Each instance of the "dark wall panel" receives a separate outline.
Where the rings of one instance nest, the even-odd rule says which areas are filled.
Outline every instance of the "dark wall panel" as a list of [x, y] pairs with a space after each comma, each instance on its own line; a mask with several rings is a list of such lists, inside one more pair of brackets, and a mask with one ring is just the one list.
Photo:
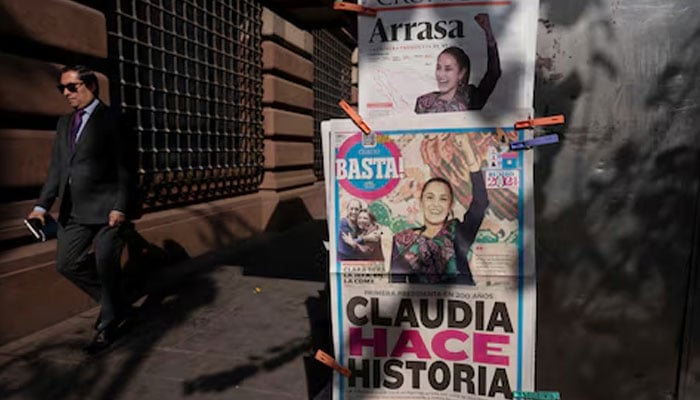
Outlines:
[[677, 395], [679, 380], [685, 373], [680, 354], [685, 351], [685, 313], [691, 270], [691, 251], [698, 239], [693, 237], [696, 202], [698, 197], [700, 106], [700, 4], [695, 0], [541, 0], [535, 97], [536, 112], [540, 115], [563, 113], [568, 117], [560, 145], [537, 150], [535, 170], [537, 222], [538, 307], [537, 388], [559, 390], [565, 400], [626, 399], [673, 399]]

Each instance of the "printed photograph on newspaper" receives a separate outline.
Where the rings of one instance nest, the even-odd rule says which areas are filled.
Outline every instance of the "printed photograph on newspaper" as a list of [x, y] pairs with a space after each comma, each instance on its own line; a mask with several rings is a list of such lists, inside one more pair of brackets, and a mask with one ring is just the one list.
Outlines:
[[532, 100], [536, 47], [536, 36], [539, 0], [481, 1], [438, 0], [364, 0], [362, 4], [377, 10], [377, 16], [359, 16], [358, 40], [359, 60], [359, 113], [369, 119], [379, 116], [458, 112], [473, 110], [500, 112], [532, 106]]
[[337, 360], [351, 371], [350, 377], [338, 375], [334, 378], [334, 399], [512, 399], [512, 391], [533, 389], [534, 377], [535, 306], [531, 152], [509, 152], [507, 143], [525, 139], [525, 132], [513, 130], [514, 121], [527, 118], [527, 111], [493, 118], [468, 113], [406, 118], [383, 118], [375, 120], [372, 135], [363, 134], [348, 120], [332, 120], [327, 126], [330, 140], [329, 181], [330, 273], [334, 343]]

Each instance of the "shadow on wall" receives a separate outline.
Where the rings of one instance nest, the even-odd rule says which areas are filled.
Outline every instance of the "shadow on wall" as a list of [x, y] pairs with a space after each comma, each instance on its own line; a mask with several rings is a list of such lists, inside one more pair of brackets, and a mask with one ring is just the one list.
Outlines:
[[[669, 62], [656, 77], [643, 76], [653, 69], [629, 71], [621, 67], [623, 54], [611, 54], [620, 38], [616, 37], [613, 18], [602, 1], [542, 1], [547, 18], [542, 20], [540, 37], [588, 19], [588, 49], [564, 49], [570, 54], [578, 50], [588, 51], [588, 63], [580, 63], [566, 74], [559, 73], [556, 64], [566, 65], [568, 61], [539, 57], [535, 102], [538, 115], [562, 113], [577, 122], [563, 129], [563, 145], [538, 149], [535, 170], [535, 189], [537, 238], [538, 300], [537, 389], [559, 390], [565, 399], [671, 399], [677, 395], [677, 381], [684, 372], [679, 367], [691, 253], [695, 203], [698, 198], [698, 175], [700, 155], [696, 141], [697, 137], [700, 57], [700, 30], [687, 31]], [[663, 41], [643, 44], [649, 48], [638, 52], [624, 48], [626, 58], [652, 53], [654, 46], [664, 46]], [[605, 97], [603, 85], [612, 85], [620, 89], [617, 99]], [[590, 15], [597, 9], [608, 16], [601, 21]], [[628, 98], [645, 98], [635, 103]], [[561, 56], [560, 49], [548, 49]], [[611, 107], [603, 111], [600, 102]], [[641, 17], [653, 11], [640, 11]], [[622, 81], [635, 83], [622, 86]]]

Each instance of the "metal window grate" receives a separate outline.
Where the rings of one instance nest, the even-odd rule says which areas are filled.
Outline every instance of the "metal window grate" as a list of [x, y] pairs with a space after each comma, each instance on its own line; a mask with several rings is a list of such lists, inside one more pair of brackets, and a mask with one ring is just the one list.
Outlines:
[[315, 150], [314, 163], [314, 172], [319, 179], [324, 176], [320, 129], [320, 123], [324, 120], [345, 116], [343, 112], [337, 104], [340, 99], [350, 100], [352, 83], [351, 79], [352, 65], [351, 61], [352, 49], [327, 30], [317, 30], [312, 32], [314, 37], [314, 82], [313, 86], [314, 96], [314, 146]]
[[138, 138], [138, 171], [145, 208], [161, 207], [214, 199], [256, 191], [262, 179], [263, 166], [261, 19], [262, 7], [254, 0], [115, 0], [109, 13], [109, 29], [110, 51], [117, 67], [119, 103], [128, 120], [134, 125]]

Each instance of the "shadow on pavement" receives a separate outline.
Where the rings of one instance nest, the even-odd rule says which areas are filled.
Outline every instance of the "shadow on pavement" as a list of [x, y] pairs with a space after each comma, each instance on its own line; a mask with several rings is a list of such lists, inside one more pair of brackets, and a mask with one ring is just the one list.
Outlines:
[[[216, 301], [224, 290], [239, 290], [226, 286], [239, 281], [218, 281], [221, 272], [234, 265], [243, 277], [266, 278], [323, 283], [327, 281], [327, 253], [321, 241], [327, 239], [326, 222], [309, 220], [283, 232], [268, 232], [236, 243], [223, 250], [191, 258], [177, 242], [165, 242], [161, 248], [148, 242], [134, 230], [127, 239], [129, 259], [124, 268], [129, 298], [140, 299], [140, 305], [130, 327], [108, 352], [94, 357], [84, 356], [81, 350], [91, 335], [91, 323], [82, 316], [70, 322], [70, 328], [20, 343], [0, 353], [0, 398], [58, 399], [69, 398], [111, 399], [131, 396], [135, 384], [144, 379], [140, 374], [149, 368], [149, 358], [168, 337], [202, 322], [205, 336], [209, 309], [219, 307]], [[304, 330], [285, 334], [283, 342], [251, 356], [244, 362], [232, 361], [233, 367], [221, 371], [196, 374], [179, 382], [171, 382], [167, 391], [185, 397], [207, 392], [223, 392], [234, 387], [262, 372], [273, 371], [283, 367], [293, 368], [290, 363], [301, 358], [301, 367], [306, 377], [309, 398], [316, 396], [330, 381], [331, 371], [312, 358], [316, 349], [332, 350], [327, 286], [315, 296], [298, 299], [298, 304], [306, 309], [309, 324]], [[148, 398], [159, 398], [155, 393], [152, 388]], [[224, 314], [228, 310], [216, 310]], [[255, 335], [252, 329], [247, 335]]]

